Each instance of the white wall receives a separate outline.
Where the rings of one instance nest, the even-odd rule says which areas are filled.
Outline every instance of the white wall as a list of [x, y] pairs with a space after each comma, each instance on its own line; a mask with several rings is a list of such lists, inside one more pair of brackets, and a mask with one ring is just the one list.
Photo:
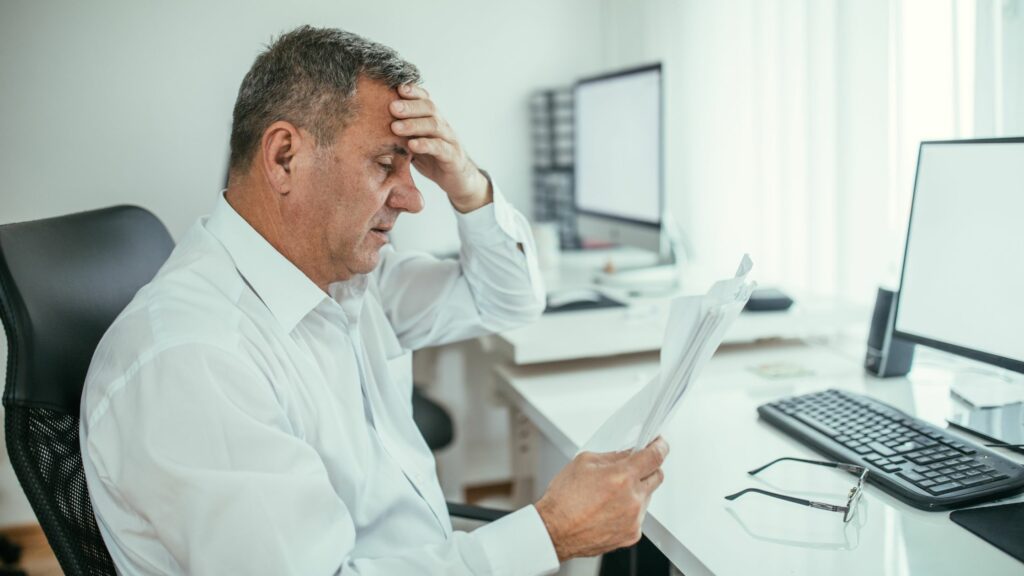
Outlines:
[[[211, 206], [224, 178], [233, 101], [239, 84], [254, 57], [273, 36], [300, 24], [341, 27], [389, 45], [419, 66], [429, 89], [477, 163], [489, 169], [509, 198], [526, 213], [531, 195], [527, 95], [538, 87], [563, 84], [600, 68], [601, 13], [590, 0], [522, 0], [515, 2], [456, 0], [367, 2], [314, 0], [282, 2], [117, 1], [3, 0], [0, 11], [0, 223], [27, 220], [122, 203], [140, 204], [158, 215], [177, 239]], [[396, 230], [397, 246], [442, 251], [455, 247], [454, 219], [436, 186], [422, 185], [428, 208], [421, 216], [404, 216]], [[0, 447], [0, 526], [33, 520]], [[6, 344], [0, 336], [0, 371], [6, 370]]]
[[[392, 46], [421, 68], [427, 86], [479, 164], [490, 169], [510, 198], [525, 209], [529, 200], [529, 147], [526, 118], [526, 95], [536, 87], [562, 83], [599, 67], [599, 13], [588, 0], [477, 2], [467, 0], [367, 2], [173, 2], [107, 1], [94, 2], [9, 0], [0, 5], [0, 88], [4, 133], [0, 146], [5, 181], [0, 196], [0, 222], [36, 218], [124, 202], [143, 205], [160, 216], [177, 239], [210, 206], [223, 181], [232, 106], [238, 85], [253, 58], [274, 35], [302, 23], [343, 27]], [[446, 208], [432, 186], [426, 188], [429, 207]], [[428, 242], [434, 237], [399, 236], [399, 243]], [[446, 221], [434, 213], [406, 220]], [[421, 227], [406, 221], [399, 229]]]

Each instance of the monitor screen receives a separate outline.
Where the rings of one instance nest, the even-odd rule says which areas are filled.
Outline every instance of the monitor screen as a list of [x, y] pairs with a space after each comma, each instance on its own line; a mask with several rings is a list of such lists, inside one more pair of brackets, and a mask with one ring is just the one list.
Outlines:
[[1024, 248], [1024, 139], [948, 142], [922, 142], [895, 320], [896, 336], [1024, 373]]
[[631, 71], [580, 81], [574, 91], [575, 113], [575, 205], [578, 212], [655, 225], [660, 224], [662, 175], [661, 166], [661, 66], [655, 65]]

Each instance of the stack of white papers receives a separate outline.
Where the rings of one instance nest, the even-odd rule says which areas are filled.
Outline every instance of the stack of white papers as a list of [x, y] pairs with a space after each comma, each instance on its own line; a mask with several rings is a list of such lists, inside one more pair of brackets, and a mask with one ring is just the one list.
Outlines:
[[687, 390], [720, 345], [728, 329], [743, 309], [755, 285], [746, 278], [753, 265], [749, 256], [744, 255], [735, 277], [716, 282], [704, 296], [682, 296], [673, 301], [661, 351], [659, 373], [605, 422], [583, 447], [583, 451], [606, 452], [642, 449], [659, 435], [664, 424], [671, 418]]

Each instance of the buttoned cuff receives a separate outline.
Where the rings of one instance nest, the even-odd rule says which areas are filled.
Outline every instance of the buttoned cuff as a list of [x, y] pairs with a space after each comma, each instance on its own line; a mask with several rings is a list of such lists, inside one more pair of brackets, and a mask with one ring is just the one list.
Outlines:
[[554, 573], [559, 567], [557, 555], [545, 525], [535, 507], [530, 505], [489, 524], [477, 529], [473, 533], [484, 549], [490, 563], [493, 576], [531, 576]]
[[459, 232], [463, 242], [468, 242], [476, 246], [490, 246], [511, 240], [518, 243], [524, 243], [524, 232], [517, 221], [517, 217], [522, 218], [509, 203], [496, 185], [492, 181], [493, 198], [492, 202], [468, 213], [460, 213], [456, 211], [456, 216]]

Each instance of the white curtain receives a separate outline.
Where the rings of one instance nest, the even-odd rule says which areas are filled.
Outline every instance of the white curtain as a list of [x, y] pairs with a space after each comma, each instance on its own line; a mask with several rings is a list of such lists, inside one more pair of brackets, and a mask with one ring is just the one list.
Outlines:
[[664, 61], [666, 73], [666, 179], [670, 205], [691, 245], [697, 264], [725, 272], [745, 250], [754, 255], [760, 281], [869, 303], [877, 285], [896, 285], [920, 140], [1024, 134], [1024, 23], [1019, 0], [607, 0], [602, 4], [605, 45], [604, 62], [611, 68], [653, 60]]

